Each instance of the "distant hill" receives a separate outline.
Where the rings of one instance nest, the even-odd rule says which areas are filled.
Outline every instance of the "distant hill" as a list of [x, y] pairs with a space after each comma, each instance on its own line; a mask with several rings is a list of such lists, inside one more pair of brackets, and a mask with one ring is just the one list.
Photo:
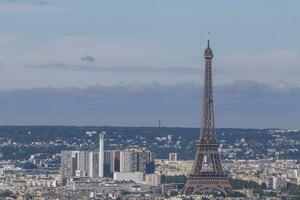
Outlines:
[[[97, 132], [102, 131], [106, 131], [105, 140], [105, 149], [123, 149], [133, 147], [141, 147], [147, 148], [155, 152], [157, 158], [168, 158], [169, 152], [177, 152], [179, 155], [179, 159], [193, 159], [195, 154], [196, 146], [195, 141], [198, 139], [200, 130], [198, 128], [154, 127], [120, 127], [62, 126], [0, 126], [0, 142], [2, 145], [0, 148], [2, 159], [28, 159], [32, 154], [41, 153], [45, 153], [50, 155], [58, 153], [62, 150], [75, 149], [96, 150], [99, 146], [99, 134], [92, 135], [86, 134], [86, 131], [96, 130]], [[228, 159], [244, 159], [275, 158], [284, 159], [289, 158], [296, 159], [300, 159], [300, 142], [300, 131], [294, 130], [281, 130], [277, 131], [272, 129], [236, 129], [222, 128], [217, 130], [217, 138], [223, 149], [225, 157], [234, 155]]]

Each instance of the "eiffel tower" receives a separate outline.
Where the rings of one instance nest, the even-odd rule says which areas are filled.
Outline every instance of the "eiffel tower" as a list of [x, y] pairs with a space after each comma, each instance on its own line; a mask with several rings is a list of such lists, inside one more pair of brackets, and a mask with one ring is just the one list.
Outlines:
[[183, 194], [188, 195], [215, 190], [219, 191], [225, 196], [231, 191], [231, 187], [228, 180], [228, 177], [225, 173], [222, 167], [220, 156], [218, 151], [219, 145], [216, 138], [216, 133], [214, 121], [213, 100], [212, 72], [212, 65], [213, 53], [208, 39], [208, 45], [204, 52], [205, 64], [205, 75], [203, 95], [203, 108], [201, 130], [200, 136], [197, 142], [197, 150], [191, 173], [190, 173], [186, 182], [181, 192]]

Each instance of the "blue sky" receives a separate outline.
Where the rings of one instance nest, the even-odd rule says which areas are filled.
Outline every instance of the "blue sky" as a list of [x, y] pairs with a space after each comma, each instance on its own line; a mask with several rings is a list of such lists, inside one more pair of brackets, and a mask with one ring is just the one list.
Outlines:
[[207, 31], [211, 32], [212, 45], [215, 53], [214, 67], [216, 85], [233, 82], [237, 80], [249, 80], [276, 85], [288, 85], [294, 87], [300, 87], [299, 71], [300, 55], [300, 16], [299, 12], [300, 2], [295, 0], [285, 1], [274, 0], [262, 1], [255, 0], [249, 1], [208, 1], [192, 0], [188, 1], [170, 0], [154, 0], [150, 1], [142, 0], [117, 1], [89, 0], [0, 0], [0, 89], [9, 89], [44, 87], [84, 87], [97, 84], [104, 85], [111, 85], [134, 82], [145, 83], [157, 82], [165, 84], [171, 84], [185, 82], [192, 82], [201, 83], [203, 65], [202, 52], [206, 45]]
[[300, 0], [294, 0], [255, 0], [247, 1], [229, 0], [223, 1], [179, 0], [26, 0], [0, 0], [0, 111], [0, 124], [27, 125], [36, 124], [101, 125], [155, 125], [159, 117], [166, 126], [199, 126], [201, 110], [201, 86], [203, 79], [203, 51], [209, 38], [215, 55], [213, 63], [216, 104], [217, 127], [271, 127], [300, 128], [298, 123], [300, 94]]

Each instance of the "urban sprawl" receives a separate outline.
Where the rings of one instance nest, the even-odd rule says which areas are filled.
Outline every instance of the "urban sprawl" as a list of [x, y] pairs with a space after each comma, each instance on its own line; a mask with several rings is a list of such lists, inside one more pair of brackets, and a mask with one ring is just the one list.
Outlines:
[[[185, 199], [178, 195], [185, 182], [185, 177], [189, 175], [194, 160], [178, 159], [179, 155], [175, 152], [169, 152], [169, 157], [165, 159], [157, 158], [154, 152], [144, 147], [137, 147], [134, 143], [123, 149], [118, 149], [114, 143], [107, 144], [111, 139], [108, 134], [91, 131], [85, 131], [86, 138], [98, 138], [99, 147], [93, 150], [84, 150], [84, 144], [77, 145], [76, 150], [64, 150], [56, 154], [46, 154], [38, 153], [32, 155], [26, 160], [17, 165], [15, 160], [2, 160], [0, 164], [0, 171], [1, 177], [0, 188], [3, 194], [12, 199]], [[229, 175], [233, 187], [240, 197], [226, 197], [230, 199], [269, 199], [290, 199], [294, 195], [287, 189], [292, 186], [297, 187], [300, 183], [300, 162], [296, 159], [283, 159], [277, 158], [282, 152], [272, 148], [267, 149], [265, 158], [257, 159], [236, 159], [236, 155], [241, 151], [249, 153], [253, 152], [247, 139], [242, 138], [235, 141], [233, 145], [219, 150], [224, 159], [224, 166]], [[168, 136], [154, 138], [157, 143], [165, 142], [165, 147], [170, 149], [170, 144], [176, 144], [181, 141], [174, 138], [173, 134]], [[298, 130], [272, 130], [269, 134], [276, 138], [280, 135], [290, 133]], [[38, 142], [31, 143], [37, 146], [60, 146], [61, 140], [46, 143]], [[1, 143], [1, 149], [19, 145], [10, 139]], [[288, 147], [292, 151], [297, 151], [297, 148]], [[67, 145], [72, 147], [72, 143]], [[188, 199], [193, 197], [184, 197]], [[278, 140], [280, 143], [285, 142]]]

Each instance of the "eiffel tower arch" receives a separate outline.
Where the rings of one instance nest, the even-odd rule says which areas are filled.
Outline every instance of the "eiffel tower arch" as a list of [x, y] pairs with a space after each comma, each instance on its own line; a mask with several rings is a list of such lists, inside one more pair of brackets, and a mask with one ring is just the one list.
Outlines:
[[182, 190], [181, 193], [186, 195], [190, 195], [198, 193], [202, 191], [209, 190], [216, 190], [220, 192], [224, 195], [226, 195], [232, 190], [228, 180], [228, 176], [226, 174], [223, 169], [219, 152], [219, 144], [217, 143], [215, 125], [214, 120], [213, 97], [212, 70], [212, 66], [213, 52], [210, 46], [209, 39], [208, 41], [208, 45], [204, 52], [205, 66], [205, 73], [203, 91], [203, 104], [201, 129], [199, 138], [197, 142], [197, 147], [196, 154], [192, 169]]

